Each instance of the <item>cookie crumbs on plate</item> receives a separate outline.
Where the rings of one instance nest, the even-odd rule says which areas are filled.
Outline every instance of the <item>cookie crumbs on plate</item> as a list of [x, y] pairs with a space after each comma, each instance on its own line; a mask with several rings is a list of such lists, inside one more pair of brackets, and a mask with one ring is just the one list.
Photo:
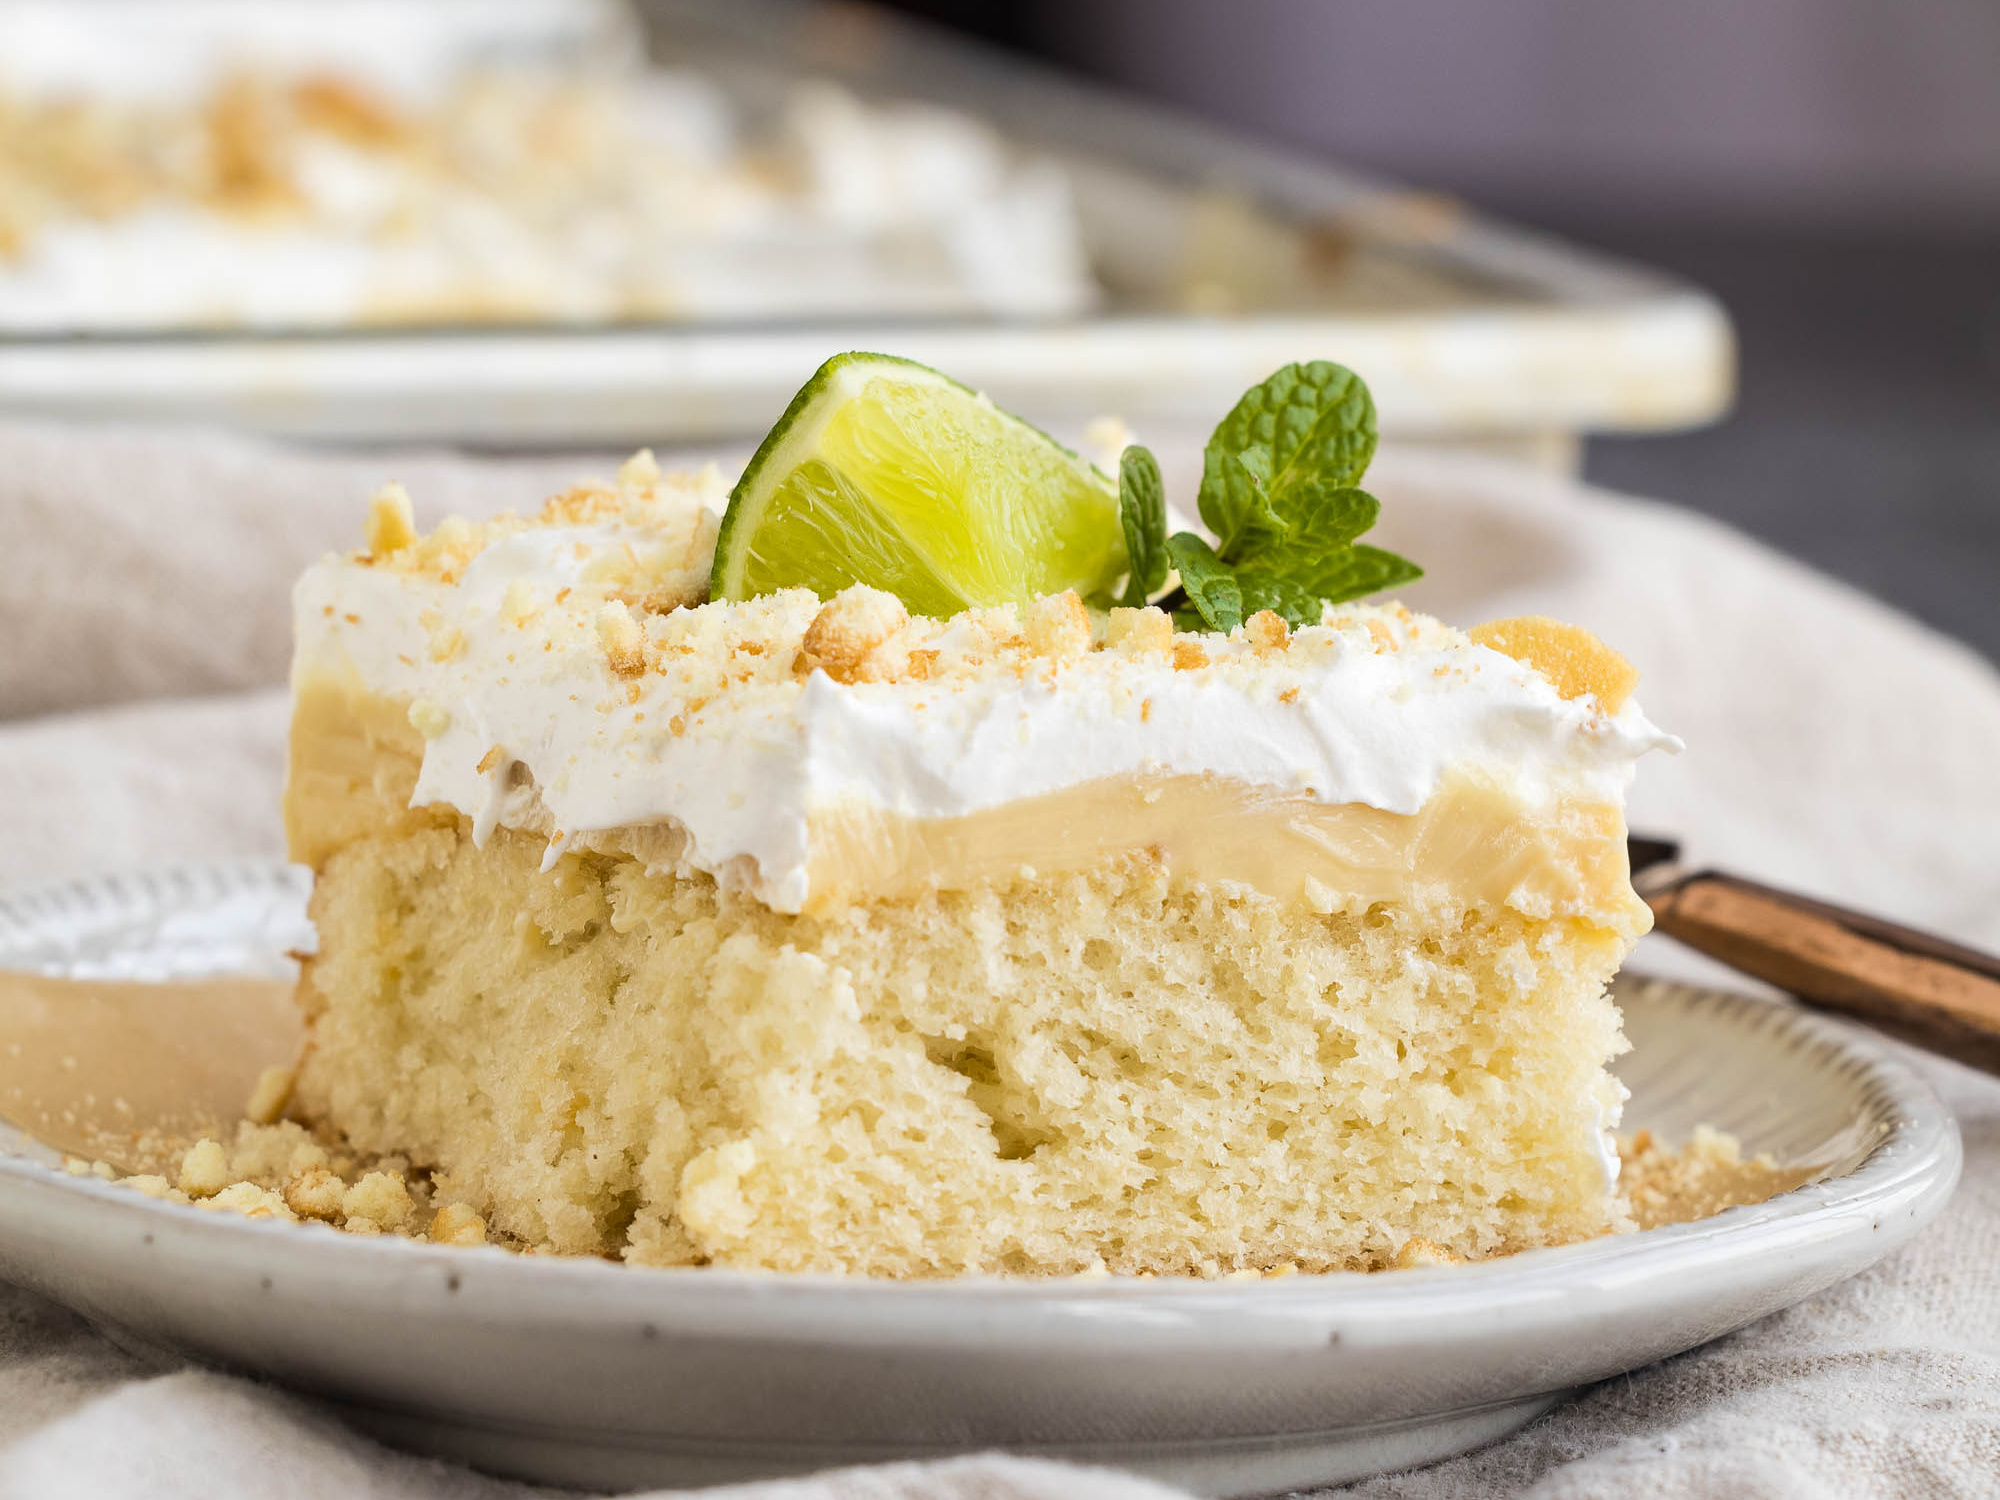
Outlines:
[[347, 1188], [341, 1178], [326, 1167], [313, 1167], [290, 1178], [284, 1188], [284, 1199], [288, 1207], [299, 1217], [335, 1222], [342, 1216]]
[[180, 1190], [192, 1198], [206, 1198], [215, 1196], [231, 1183], [229, 1160], [221, 1145], [213, 1140], [204, 1139], [189, 1149], [182, 1159], [175, 1181]]
[[1394, 1257], [1393, 1268], [1400, 1270], [1428, 1268], [1464, 1264], [1464, 1258], [1423, 1236], [1409, 1238]]
[[1620, 1143], [1621, 1183], [1638, 1229], [1643, 1230], [1710, 1217], [1732, 1207], [1761, 1203], [1810, 1181], [1817, 1167], [1780, 1167], [1768, 1153], [1745, 1159], [1737, 1139], [1703, 1124], [1678, 1151], [1667, 1148], [1649, 1131], [1642, 1130]]
[[[389, 1234], [446, 1245], [476, 1246], [494, 1243], [530, 1254], [538, 1250], [493, 1237], [483, 1216], [449, 1195], [449, 1184], [394, 1157], [367, 1159], [315, 1138], [297, 1123], [244, 1120], [230, 1145], [206, 1137], [171, 1155], [172, 1179], [158, 1173], [122, 1174], [107, 1163], [66, 1157], [63, 1168], [73, 1176], [96, 1176], [150, 1197], [263, 1219], [322, 1223], [362, 1237]], [[1763, 1202], [1813, 1178], [1816, 1167], [1780, 1167], [1768, 1153], [1746, 1158], [1734, 1136], [1703, 1125], [1677, 1150], [1644, 1129], [1620, 1141], [1621, 1184], [1635, 1227], [1644, 1230], [1710, 1217], [1729, 1208]], [[1420, 1235], [1403, 1242], [1386, 1269], [1423, 1269], [1468, 1264], [1465, 1258]], [[1301, 1274], [1297, 1264], [1226, 1270], [1211, 1260], [1194, 1268], [1203, 1279], [1277, 1279]], [[1108, 1279], [1114, 1275], [1099, 1257], [1072, 1279]]]
[[462, 1203], [446, 1203], [436, 1212], [428, 1235], [434, 1242], [461, 1245], [479, 1245], [487, 1242], [487, 1228], [484, 1218]]
[[379, 1170], [365, 1172], [345, 1193], [342, 1207], [351, 1227], [353, 1220], [366, 1220], [382, 1231], [401, 1228], [410, 1217], [414, 1206], [407, 1182], [400, 1176]]
[[255, 1124], [268, 1125], [277, 1121], [289, 1103], [296, 1078], [295, 1070], [289, 1066], [275, 1065], [262, 1070], [245, 1109], [246, 1117]]
[[[207, 1136], [190, 1144], [154, 1138], [143, 1143], [138, 1154], [164, 1170], [127, 1175], [106, 1163], [70, 1158], [63, 1165], [74, 1175], [93, 1175], [157, 1199], [287, 1222], [318, 1223], [361, 1235], [393, 1234], [440, 1243], [474, 1245], [490, 1242], [483, 1218], [459, 1201], [435, 1205], [429, 1173], [412, 1169], [404, 1157], [360, 1157], [340, 1144], [317, 1137], [295, 1122], [245, 1119], [227, 1141]], [[269, 1092], [260, 1081], [258, 1098]]]

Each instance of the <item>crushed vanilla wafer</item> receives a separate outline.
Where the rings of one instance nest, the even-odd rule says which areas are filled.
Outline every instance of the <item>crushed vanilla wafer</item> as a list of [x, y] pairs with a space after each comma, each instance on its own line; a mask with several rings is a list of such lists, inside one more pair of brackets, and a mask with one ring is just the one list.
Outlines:
[[1631, 697], [1640, 675], [1629, 661], [1585, 628], [1540, 616], [1525, 616], [1491, 621], [1473, 628], [1469, 633], [1472, 641], [1507, 655], [1538, 671], [1567, 699], [1592, 695], [1604, 712], [1616, 714]]
[[[288, 1120], [261, 1121], [245, 1118], [226, 1141], [211, 1137], [177, 1145], [161, 1140], [146, 1141], [140, 1152], [156, 1170], [127, 1175], [104, 1163], [68, 1158], [64, 1165], [74, 1175], [94, 1175], [158, 1199], [289, 1222], [319, 1222], [360, 1234], [396, 1233], [409, 1238], [463, 1245], [487, 1242], [486, 1224], [478, 1214], [452, 1199], [431, 1173], [413, 1169], [402, 1157], [364, 1158]], [[275, 1085], [262, 1079], [252, 1103], [267, 1103]]]
[[1802, 1185], [1817, 1173], [1814, 1167], [1780, 1167], [1768, 1153], [1745, 1159], [1740, 1143], [1726, 1133], [1701, 1125], [1678, 1151], [1666, 1147], [1649, 1131], [1642, 1130], [1620, 1142], [1621, 1184], [1637, 1227], [1642, 1230], [1710, 1217], [1730, 1207], [1759, 1203]]

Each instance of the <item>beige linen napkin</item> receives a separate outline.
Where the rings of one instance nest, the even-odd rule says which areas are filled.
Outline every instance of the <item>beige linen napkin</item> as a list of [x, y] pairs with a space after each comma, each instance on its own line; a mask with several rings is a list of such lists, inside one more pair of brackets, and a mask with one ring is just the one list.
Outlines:
[[[1696, 857], [2000, 947], [2000, 678], [1969, 651], [1719, 526], [1673, 509], [1464, 457], [1385, 454], [1370, 477], [1384, 501], [1383, 539], [1431, 569], [1409, 599], [1462, 622], [1534, 610], [1595, 628], [1639, 663], [1647, 711], [1689, 741], [1688, 753], [1642, 766], [1632, 821], [1685, 839]], [[527, 505], [592, 464], [311, 455], [231, 438], [0, 425], [0, 716], [0, 846], [0, 882], [204, 857], [277, 854], [288, 586], [300, 563], [357, 535], [365, 496], [384, 477], [403, 478], [425, 516]], [[1919, 1242], [1842, 1287], [1718, 1344], [1595, 1388], [1513, 1439], [1463, 1459], [1354, 1487], [1366, 1496], [1463, 1497], [1992, 1495], [2000, 1483], [2000, 1085], [1939, 1060], [1917, 1059], [1958, 1110], [1967, 1138], [1966, 1182], [1942, 1221]], [[0, 1291], [0, 1500], [15, 1496], [514, 1496], [534, 1491], [380, 1449], [296, 1398], [232, 1377], [140, 1364], [72, 1317], [24, 1293]], [[1010, 1500], [1021, 1497], [1133, 1500], [1165, 1490], [1109, 1474], [989, 1457], [728, 1490], [738, 1500]], [[1191, 491], [1195, 439], [1156, 433], [1174, 495]], [[1650, 938], [1635, 964], [1689, 972], [1701, 965]]]

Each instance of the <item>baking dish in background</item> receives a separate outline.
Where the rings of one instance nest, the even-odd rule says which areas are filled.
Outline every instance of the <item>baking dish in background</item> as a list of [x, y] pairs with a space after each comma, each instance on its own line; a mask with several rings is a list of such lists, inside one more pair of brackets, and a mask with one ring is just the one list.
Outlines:
[[[760, 140], [824, 79], [867, 112], [915, 100], [981, 118], [1005, 141], [1006, 162], [1071, 212], [1087, 266], [1055, 296], [874, 297], [866, 267], [837, 298], [838, 254], [725, 257], [741, 295], [666, 299], [636, 311], [463, 309], [373, 326], [41, 329], [0, 334], [0, 411], [207, 420], [327, 440], [433, 439], [508, 448], [722, 439], [754, 435], [829, 349], [883, 347], [943, 368], [1032, 417], [1065, 422], [1112, 410], [1139, 422], [1211, 418], [1241, 390], [1291, 358], [1336, 357], [1368, 373], [1390, 438], [1478, 443], [1561, 465], [1583, 432], [1663, 430], [1711, 419], [1726, 406], [1733, 377], [1728, 321], [1713, 299], [1679, 282], [1495, 223], [1449, 202], [1260, 147], [1167, 112], [1134, 105], [865, 7], [771, 0], [732, 4], [656, 0], [641, 7], [656, 67], [715, 89], [748, 136]], [[581, 29], [557, 34], [552, 56], [622, 78], [632, 33], [617, 6], [560, 7], [513, 0], [522, 16], [569, 14]], [[164, 0], [147, 11], [214, 8], [228, 0]], [[886, 278], [891, 293], [915, 283], [904, 273]], [[978, 227], [960, 234], [978, 257]], [[449, 2], [433, 14], [479, 12]]]

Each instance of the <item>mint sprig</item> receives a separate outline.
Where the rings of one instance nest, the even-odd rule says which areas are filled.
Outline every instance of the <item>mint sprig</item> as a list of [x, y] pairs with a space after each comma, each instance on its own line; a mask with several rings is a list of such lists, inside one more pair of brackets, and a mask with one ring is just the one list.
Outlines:
[[1169, 566], [1165, 535], [1166, 516], [1163, 480], [1154, 454], [1140, 445], [1130, 445], [1120, 455], [1118, 480], [1121, 523], [1128, 555], [1129, 573], [1121, 603], [1128, 607], [1140, 607], [1163, 586]]
[[[1166, 540], [1167, 551], [1180, 575], [1188, 605], [1209, 628], [1225, 632], [1235, 629], [1244, 617], [1244, 603], [1239, 580], [1202, 538], [1190, 532], [1179, 532]], [[1176, 623], [1183, 629], [1196, 628], [1182, 619], [1181, 612], [1176, 610]]]
[[[1143, 602], [1164, 580], [1156, 559], [1169, 557], [1181, 576], [1181, 589], [1161, 601], [1182, 629], [1232, 630], [1248, 615], [1268, 608], [1295, 627], [1318, 624], [1324, 605], [1349, 600], [1421, 578], [1423, 570], [1403, 557], [1356, 541], [1376, 523], [1380, 502], [1357, 486], [1377, 448], [1377, 423], [1372, 397], [1361, 378], [1337, 363], [1289, 364], [1246, 393], [1216, 428], [1204, 450], [1198, 509], [1216, 544], [1186, 531], [1164, 538], [1164, 499], [1158, 496], [1158, 470], [1150, 452], [1128, 448], [1136, 478], [1121, 459], [1121, 511], [1132, 568], [1122, 603]], [[1141, 490], [1146, 475], [1155, 489]]]
[[1203, 521], [1217, 537], [1221, 555], [1235, 555], [1262, 550], [1283, 540], [1289, 525], [1276, 511], [1268, 487], [1268, 462], [1255, 448], [1236, 452], [1219, 446], [1213, 436], [1204, 452], [1203, 476], [1198, 497], [1198, 508]]

